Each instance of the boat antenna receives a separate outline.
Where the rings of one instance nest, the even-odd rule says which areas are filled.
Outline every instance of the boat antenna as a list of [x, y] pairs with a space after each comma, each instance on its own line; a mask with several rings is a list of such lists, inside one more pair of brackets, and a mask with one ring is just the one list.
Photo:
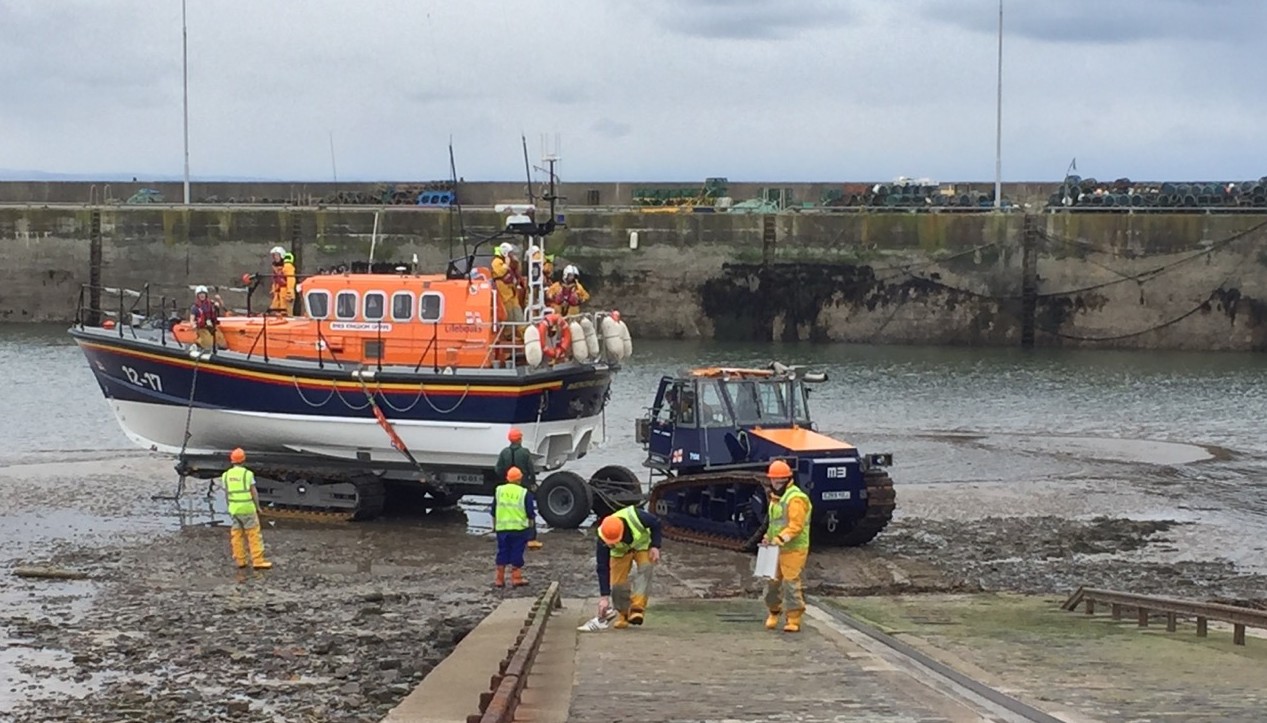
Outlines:
[[377, 237], [378, 233], [380, 216], [383, 210], [379, 209], [375, 213], [371, 238], [371, 242], [369, 256], [369, 264], [372, 270]]
[[527, 186], [527, 195], [530, 204], [535, 204], [535, 199], [532, 188], [531, 166], [529, 161], [528, 150], [526, 142], [526, 137], [521, 132], [521, 138], [523, 149], [523, 153]]
[[336, 211], [339, 207], [340, 199], [337, 172], [337, 168], [334, 143], [333, 138], [333, 132], [329, 130], [329, 144], [331, 157], [333, 182], [335, 195], [335, 199]]
[[339, 225], [343, 225], [343, 220], [341, 216], [341, 194], [339, 188], [335, 150], [332, 130], [328, 131], [332, 170], [332, 174], [334, 190], [335, 216]]
[[462, 213], [454, 155], [452, 137], [450, 137], [449, 150], [451, 177], [453, 188], [453, 200], [450, 206], [449, 243], [449, 257], [453, 258], [453, 241], [452, 237], [453, 229], [452, 217], [456, 213], [459, 235], [463, 247], [464, 255], [468, 257], [467, 240]]

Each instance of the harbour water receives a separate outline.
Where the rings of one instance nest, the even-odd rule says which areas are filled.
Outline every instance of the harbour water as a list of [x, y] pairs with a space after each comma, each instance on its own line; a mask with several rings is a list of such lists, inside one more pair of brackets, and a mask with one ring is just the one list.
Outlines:
[[[765, 366], [772, 360], [811, 365], [828, 373], [828, 382], [814, 387], [810, 404], [820, 430], [855, 440], [936, 433], [1071, 436], [1108, 440], [1166, 442], [1225, 448], [1240, 453], [1267, 454], [1261, 420], [1267, 417], [1267, 355], [1242, 353], [1156, 352], [885, 346], [636, 341], [634, 357], [616, 379], [607, 418], [609, 442], [600, 456], [621, 459], [627, 464], [639, 454], [633, 442], [633, 421], [650, 403], [660, 376], [685, 367], [702, 365]], [[0, 366], [5, 372], [0, 433], [6, 441], [5, 455], [42, 450], [91, 450], [130, 447], [107, 407], [82, 355], [61, 325], [0, 325]], [[918, 461], [898, 449], [899, 461]], [[937, 472], [921, 481], [937, 482]]]
[[[1267, 418], [1267, 356], [1244, 353], [1152, 352], [840, 345], [728, 344], [713, 342], [635, 341], [635, 355], [616, 379], [606, 418], [607, 442], [575, 465], [583, 475], [605, 464], [622, 464], [639, 471], [644, 454], [634, 440], [634, 421], [652, 400], [660, 376], [685, 367], [710, 365], [765, 366], [771, 361], [809, 365], [827, 373], [829, 381], [814, 386], [809, 404], [819, 430], [857, 444], [862, 450], [894, 453], [893, 476], [898, 487], [953, 484], [997, 485], [1013, 494], [1039, 484], [1058, 490], [1067, 485], [1070, 516], [1093, 514], [1079, 499], [1085, 492], [1129, 484], [1161, 493], [1201, 484], [1214, 511], [1230, 527], [1267, 530], [1267, 440], [1260, 421]], [[0, 463], [30, 456], [57, 459], [58, 453], [89, 450], [137, 450], [121, 432], [77, 347], [61, 325], [0, 325], [0, 367], [6, 372], [0, 428], [5, 444]], [[1163, 508], [1108, 510], [1104, 512], [1182, 519], [1191, 512]], [[482, 527], [482, 502], [469, 510], [472, 527]], [[1230, 557], [1252, 563], [1256, 552]]]

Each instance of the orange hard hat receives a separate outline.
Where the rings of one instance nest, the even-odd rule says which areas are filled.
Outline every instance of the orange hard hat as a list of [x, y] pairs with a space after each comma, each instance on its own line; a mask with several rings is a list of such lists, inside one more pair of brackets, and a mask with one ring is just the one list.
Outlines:
[[524, 477], [522, 472], [517, 466], [511, 466], [506, 473], [506, 479], [510, 482], [519, 482]]
[[512, 442], [518, 442], [522, 440], [523, 436], [521, 430], [512, 427], [509, 431], [508, 436], [508, 440]]
[[771, 479], [786, 479], [792, 477], [792, 471], [788, 464], [782, 460], [775, 460], [768, 465], [767, 476]]
[[609, 545], [613, 545], [620, 542], [624, 534], [625, 528], [624, 520], [614, 515], [609, 515], [602, 520], [599, 529], [599, 535], [601, 540]]
[[234, 449], [230, 454], [230, 461], [234, 463], [240, 463], [245, 461], [246, 455], [243, 449], [239, 447]]

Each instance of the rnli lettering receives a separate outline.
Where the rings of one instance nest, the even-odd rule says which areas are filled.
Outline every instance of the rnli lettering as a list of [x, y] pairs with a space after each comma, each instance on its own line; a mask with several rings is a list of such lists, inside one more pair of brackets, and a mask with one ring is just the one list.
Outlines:
[[330, 331], [359, 331], [388, 333], [392, 331], [393, 325], [389, 323], [367, 322], [333, 322], [329, 324]]
[[160, 393], [164, 390], [161, 378], [157, 374], [150, 372], [141, 373], [129, 366], [121, 366], [121, 371], [130, 383], [139, 386], [146, 387]]

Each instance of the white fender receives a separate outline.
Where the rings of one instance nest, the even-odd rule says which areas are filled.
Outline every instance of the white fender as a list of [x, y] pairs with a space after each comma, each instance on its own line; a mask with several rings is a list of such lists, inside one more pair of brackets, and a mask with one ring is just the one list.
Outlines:
[[623, 341], [620, 331], [619, 322], [609, 317], [603, 317], [600, 326], [604, 349], [609, 357], [618, 362], [622, 357], [624, 348]]
[[619, 322], [623, 349], [622, 352], [622, 359], [626, 359], [632, 357], [632, 342], [630, 333], [625, 322], [622, 318]]
[[573, 321], [569, 323], [571, 352], [575, 360], [582, 363], [588, 361], [589, 357], [589, 347], [580, 323]]
[[[583, 333], [583, 337], [588, 349], [588, 357], [596, 360], [601, 357], [602, 351], [596, 330], [593, 321], [588, 317], [582, 317], [580, 323]], [[577, 338], [574, 334], [574, 344]]]
[[526, 360], [530, 367], [537, 367], [542, 363], [543, 357], [543, 352], [541, 344], [540, 333], [536, 327], [530, 325], [524, 329], [524, 352]]

